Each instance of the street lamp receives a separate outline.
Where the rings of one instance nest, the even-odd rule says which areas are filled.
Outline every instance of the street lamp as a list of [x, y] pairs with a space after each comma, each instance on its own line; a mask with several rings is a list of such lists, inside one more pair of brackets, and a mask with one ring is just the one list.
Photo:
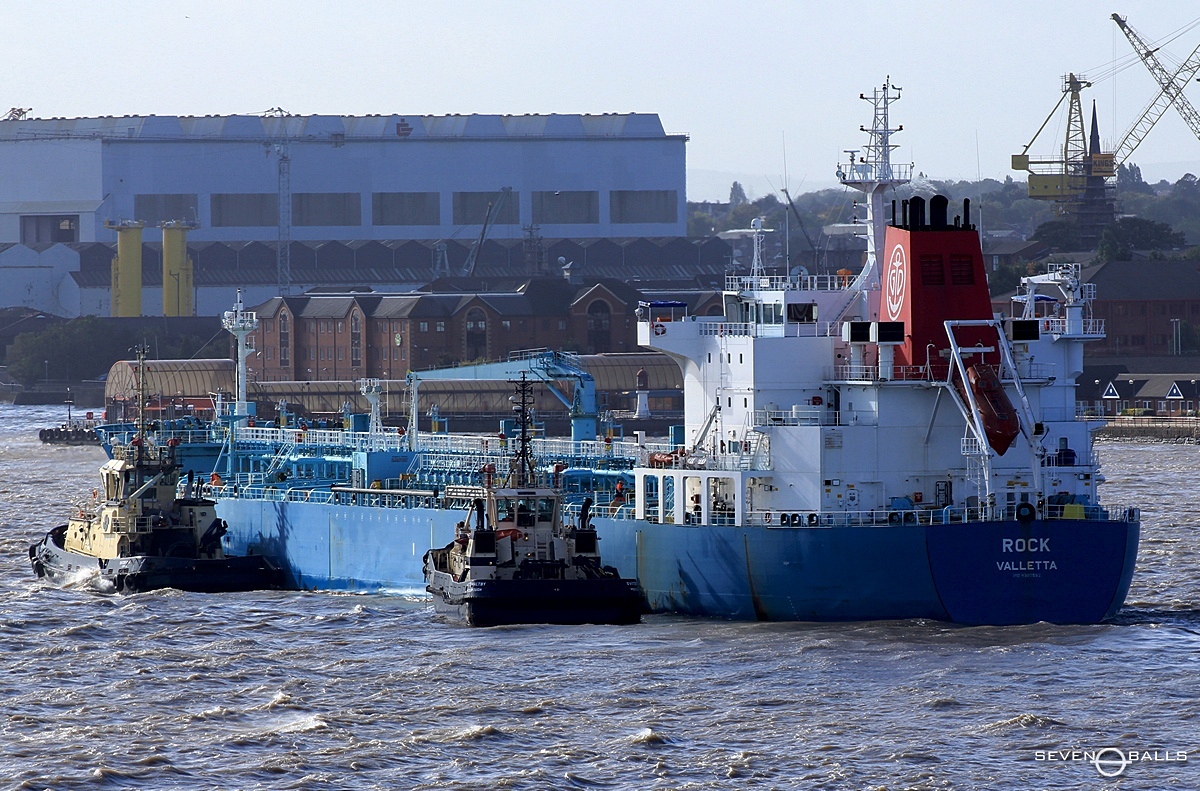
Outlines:
[[45, 367], [45, 375], [44, 382], [48, 385], [49, 377], [49, 371], [48, 369], [49, 365], [49, 361], [45, 359], [44, 363]]

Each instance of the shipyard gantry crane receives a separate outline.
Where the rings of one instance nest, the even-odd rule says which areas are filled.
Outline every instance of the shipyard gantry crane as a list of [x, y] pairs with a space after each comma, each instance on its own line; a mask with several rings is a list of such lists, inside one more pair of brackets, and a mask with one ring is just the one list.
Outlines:
[[[1081, 75], [1069, 74], [1063, 80], [1062, 96], [1023, 151], [1012, 157], [1012, 169], [1027, 171], [1028, 194], [1031, 198], [1054, 201], [1059, 214], [1071, 217], [1077, 221], [1081, 238], [1086, 243], [1095, 245], [1104, 227], [1113, 221], [1114, 212], [1110, 180], [1172, 104], [1200, 140], [1200, 115], [1183, 94], [1183, 90], [1200, 69], [1200, 44], [1173, 73], [1163, 67], [1152, 47], [1119, 15], [1113, 13], [1112, 18], [1156, 81], [1160, 89], [1109, 153], [1101, 149], [1094, 101], [1090, 134], [1085, 133], [1080, 92], [1093, 84]], [[1065, 101], [1068, 105], [1066, 132], [1060, 153], [1048, 158], [1030, 156], [1029, 150]]]
[[1165, 111], [1167, 106], [1173, 105], [1196, 137], [1200, 140], [1200, 115], [1183, 94], [1183, 89], [1200, 70], [1200, 44], [1195, 48], [1190, 55], [1173, 73], [1169, 73], [1158, 60], [1155, 48], [1150, 47], [1125, 19], [1114, 13], [1111, 17], [1126, 37], [1161, 89], [1153, 101], [1145, 108], [1114, 149], [1113, 155], [1117, 163], [1123, 162], [1141, 142]]

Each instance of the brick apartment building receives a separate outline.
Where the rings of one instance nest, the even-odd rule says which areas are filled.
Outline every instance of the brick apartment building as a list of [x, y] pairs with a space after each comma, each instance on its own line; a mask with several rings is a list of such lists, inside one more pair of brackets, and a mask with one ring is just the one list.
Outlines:
[[254, 308], [260, 320], [260, 331], [254, 339], [257, 352], [248, 362], [250, 377], [257, 381], [316, 381], [367, 378], [400, 379], [408, 372], [468, 362], [501, 359], [514, 350], [546, 347], [589, 354], [637, 351], [635, 313], [640, 300], [651, 298], [685, 299], [694, 313], [719, 314], [722, 305], [720, 292], [644, 293], [617, 279], [576, 284], [560, 278], [530, 279], [511, 292], [419, 292], [400, 294], [311, 294], [295, 297], [275, 297]]

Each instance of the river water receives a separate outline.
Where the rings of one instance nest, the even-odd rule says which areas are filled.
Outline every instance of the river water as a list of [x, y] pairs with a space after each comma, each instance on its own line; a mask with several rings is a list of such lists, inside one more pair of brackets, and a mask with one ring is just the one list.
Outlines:
[[23, 789], [618, 789], [1200, 789], [1200, 506], [1195, 445], [1103, 444], [1107, 501], [1143, 505], [1143, 542], [1129, 600], [1116, 623], [1098, 626], [959, 627], [924, 621], [837, 624], [728, 622], [659, 615], [631, 627], [522, 627], [476, 630], [441, 621], [424, 600], [398, 596], [279, 592], [209, 595], [165, 591], [129, 596], [99, 594], [85, 584], [60, 590], [32, 578], [26, 546], [64, 518], [73, 499], [91, 492], [103, 454], [98, 448], [42, 447], [36, 431], [61, 419], [58, 408], [0, 406], [0, 786]]

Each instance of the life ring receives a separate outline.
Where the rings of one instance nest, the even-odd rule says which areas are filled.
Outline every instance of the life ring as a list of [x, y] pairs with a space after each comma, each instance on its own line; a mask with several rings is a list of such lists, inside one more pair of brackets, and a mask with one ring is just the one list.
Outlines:
[[1017, 505], [1015, 514], [1018, 521], [1023, 522], [1028, 522], [1032, 521], [1036, 518], [1037, 512], [1033, 504], [1028, 502], [1023, 502]]
[[652, 327], [654, 336], [661, 336], [666, 333], [666, 329], [664, 324], [656, 322]]

